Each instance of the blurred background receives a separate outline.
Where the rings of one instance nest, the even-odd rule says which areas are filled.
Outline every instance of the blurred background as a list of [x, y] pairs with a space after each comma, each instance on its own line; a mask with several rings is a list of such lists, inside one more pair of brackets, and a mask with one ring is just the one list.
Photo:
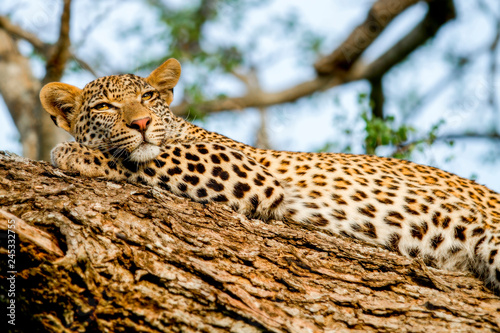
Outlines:
[[145, 77], [166, 59], [174, 56], [182, 63], [183, 71], [172, 106], [175, 113], [208, 129], [256, 146], [281, 150], [364, 153], [408, 159], [441, 168], [500, 191], [500, 136], [499, 79], [500, 2], [496, 0], [374, 0], [368, 1], [328, 0], [115, 0], [1, 0], [0, 8], [0, 148], [34, 159], [48, 159], [51, 147], [70, 137], [56, 128], [39, 104], [38, 95], [41, 86], [52, 81], [61, 81], [81, 87], [96, 77], [129, 72]]

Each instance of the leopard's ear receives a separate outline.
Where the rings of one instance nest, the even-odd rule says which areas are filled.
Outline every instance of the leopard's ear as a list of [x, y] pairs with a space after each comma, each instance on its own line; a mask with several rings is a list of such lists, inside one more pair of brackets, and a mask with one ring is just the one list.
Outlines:
[[56, 82], [45, 84], [45, 86], [40, 90], [40, 99], [43, 107], [50, 115], [56, 125], [69, 132], [71, 127], [70, 122], [70, 118], [74, 113], [77, 103], [77, 99], [81, 94], [82, 90], [74, 86], [67, 84]]
[[176, 59], [172, 58], [166, 61], [151, 73], [146, 79], [146, 81], [160, 92], [162, 98], [170, 105], [173, 99], [173, 89], [177, 83], [179, 79], [181, 72], [181, 65]]

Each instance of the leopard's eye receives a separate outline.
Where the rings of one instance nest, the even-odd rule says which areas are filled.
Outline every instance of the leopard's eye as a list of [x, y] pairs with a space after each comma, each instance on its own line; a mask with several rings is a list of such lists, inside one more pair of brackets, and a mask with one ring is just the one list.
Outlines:
[[147, 92], [143, 94], [141, 98], [142, 98], [143, 101], [149, 100], [153, 97], [154, 93], [152, 92]]
[[94, 109], [98, 111], [105, 111], [110, 109], [113, 107], [110, 104], [106, 103], [100, 103], [92, 107]]

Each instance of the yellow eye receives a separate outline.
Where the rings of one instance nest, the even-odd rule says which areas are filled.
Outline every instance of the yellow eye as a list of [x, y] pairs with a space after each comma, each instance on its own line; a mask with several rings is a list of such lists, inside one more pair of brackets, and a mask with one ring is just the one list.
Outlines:
[[104, 111], [109, 109], [112, 107], [109, 104], [105, 103], [100, 103], [96, 105], [92, 108], [99, 111]]
[[154, 95], [153, 92], [147, 92], [142, 95], [142, 99], [143, 101], [150, 100], [153, 96]]

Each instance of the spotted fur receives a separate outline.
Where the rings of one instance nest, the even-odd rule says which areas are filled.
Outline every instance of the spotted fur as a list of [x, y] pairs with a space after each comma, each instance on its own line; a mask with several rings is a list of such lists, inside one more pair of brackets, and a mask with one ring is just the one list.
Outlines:
[[[146, 79], [131, 75], [109, 76], [92, 81], [83, 90], [60, 83], [50, 84], [43, 88], [41, 98], [44, 106], [59, 126], [69, 131], [78, 141], [60, 144], [53, 151], [53, 163], [63, 169], [78, 171], [84, 175], [117, 180], [121, 179], [162, 187], [173, 192], [202, 202], [215, 201], [222, 202], [247, 215], [263, 218], [285, 218], [326, 228], [337, 234], [374, 243], [413, 258], [420, 257], [429, 265], [440, 268], [472, 271], [482, 278], [492, 289], [500, 290], [500, 231], [500, 195], [475, 182], [435, 168], [401, 160], [363, 155], [288, 152], [258, 149], [235, 141], [219, 134], [207, 131], [173, 115], [167, 106], [172, 100], [172, 91], [180, 74], [179, 63], [171, 59], [161, 66]], [[94, 109], [100, 103], [110, 103], [112, 111], [105, 112]], [[145, 101], [140, 98], [149, 92], [154, 96]]]

